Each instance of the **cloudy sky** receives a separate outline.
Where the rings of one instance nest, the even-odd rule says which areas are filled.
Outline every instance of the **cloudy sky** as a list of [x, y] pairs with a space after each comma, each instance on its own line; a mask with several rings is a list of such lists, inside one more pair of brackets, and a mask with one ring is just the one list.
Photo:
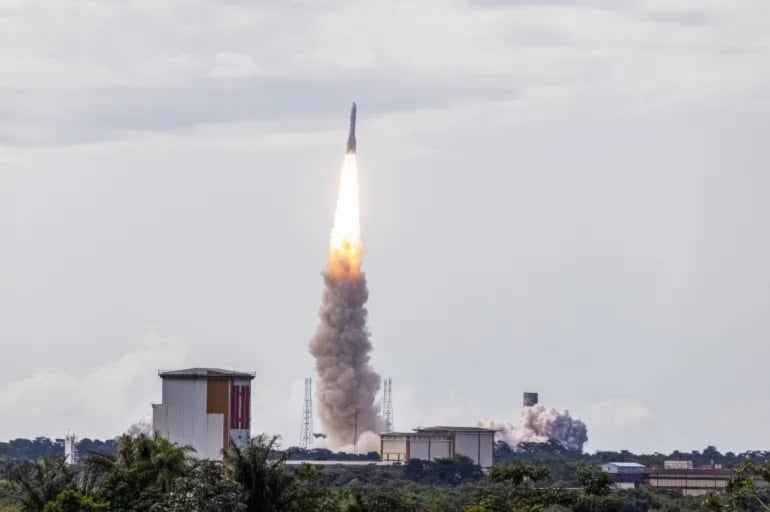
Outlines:
[[770, 449], [770, 371], [770, 175], [770, 5], [765, 0], [421, 1], [3, 0], [0, 11], [0, 439], [41, 435], [105, 437], [119, 434], [160, 399], [159, 369], [202, 365], [254, 371], [254, 430], [284, 434], [288, 445], [299, 439], [302, 381], [314, 368], [307, 346], [317, 324], [326, 247], [352, 100], [359, 103], [358, 143], [374, 366], [393, 380], [396, 427], [445, 423], [472, 424], [483, 417], [515, 421], [523, 390], [539, 391], [543, 404], [568, 409], [589, 424], [589, 449], [690, 450], [713, 444], [724, 450]]

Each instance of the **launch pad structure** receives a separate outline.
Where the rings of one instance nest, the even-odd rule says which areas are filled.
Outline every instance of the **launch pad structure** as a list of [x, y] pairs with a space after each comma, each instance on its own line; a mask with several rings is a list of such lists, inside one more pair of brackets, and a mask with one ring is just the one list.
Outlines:
[[[325, 437], [325, 435], [313, 432], [313, 413], [312, 390], [312, 378], [309, 377], [304, 379], [304, 392], [301, 423], [300, 434], [298, 446], [302, 449], [308, 449], [312, 448], [314, 438]], [[392, 391], [392, 378], [385, 378], [383, 381], [383, 396], [382, 400], [383, 406], [384, 433], [391, 433], [394, 429], [394, 421]], [[357, 443], [358, 432], [356, 424], [356, 432], [354, 442], [354, 447]]]

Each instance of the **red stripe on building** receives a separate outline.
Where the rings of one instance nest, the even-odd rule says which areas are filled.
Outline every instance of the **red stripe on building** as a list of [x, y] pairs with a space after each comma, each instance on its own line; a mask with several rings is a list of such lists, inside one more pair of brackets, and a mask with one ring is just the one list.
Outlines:
[[230, 428], [236, 428], [237, 410], [237, 398], [236, 394], [237, 390], [236, 386], [232, 383], [230, 391]]
[[238, 385], [232, 384], [230, 392], [230, 425], [232, 429], [250, 429], [250, 385]]
[[245, 386], [245, 400], [244, 429], [250, 429], [250, 386]]

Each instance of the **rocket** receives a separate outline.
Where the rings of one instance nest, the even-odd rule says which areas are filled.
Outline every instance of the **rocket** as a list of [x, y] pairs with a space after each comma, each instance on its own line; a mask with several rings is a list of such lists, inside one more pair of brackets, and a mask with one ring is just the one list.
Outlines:
[[346, 153], [350, 153], [355, 154], [356, 152], [355, 123], [356, 125], [356, 105], [355, 101], [352, 105], [350, 116], [349, 135], [347, 142]]

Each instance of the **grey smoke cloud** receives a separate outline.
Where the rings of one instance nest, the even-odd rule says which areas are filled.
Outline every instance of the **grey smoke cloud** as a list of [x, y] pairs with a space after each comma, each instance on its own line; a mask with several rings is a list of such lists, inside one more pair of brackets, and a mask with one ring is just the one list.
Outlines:
[[321, 322], [310, 344], [310, 351], [315, 358], [318, 377], [316, 389], [317, 410], [326, 434], [328, 447], [335, 449], [353, 444], [357, 435], [367, 431], [379, 432], [383, 428], [379, 405], [374, 401], [380, 385], [380, 377], [369, 364], [372, 347], [366, 322], [367, 312], [365, 304], [369, 296], [364, 273], [336, 276], [327, 270], [323, 274], [325, 286], [320, 313]]
[[488, 428], [497, 429], [496, 440], [504, 442], [513, 447], [525, 442], [542, 443], [550, 441], [556, 441], [566, 449], [571, 450], [582, 451], [584, 445], [588, 440], [586, 424], [579, 419], [573, 418], [567, 410], [559, 411], [553, 408], [547, 408], [539, 404], [522, 408], [519, 423], [515, 425], [509, 422], [493, 420], [482, 420], [478, 425]]
[[131, 437], [137, 437], [141, 435], [151, 436], [153, 432], [153, 423], [152, 412], [148, 411], [136, 422], [131, 425], [125, 432], [125, 434]]

